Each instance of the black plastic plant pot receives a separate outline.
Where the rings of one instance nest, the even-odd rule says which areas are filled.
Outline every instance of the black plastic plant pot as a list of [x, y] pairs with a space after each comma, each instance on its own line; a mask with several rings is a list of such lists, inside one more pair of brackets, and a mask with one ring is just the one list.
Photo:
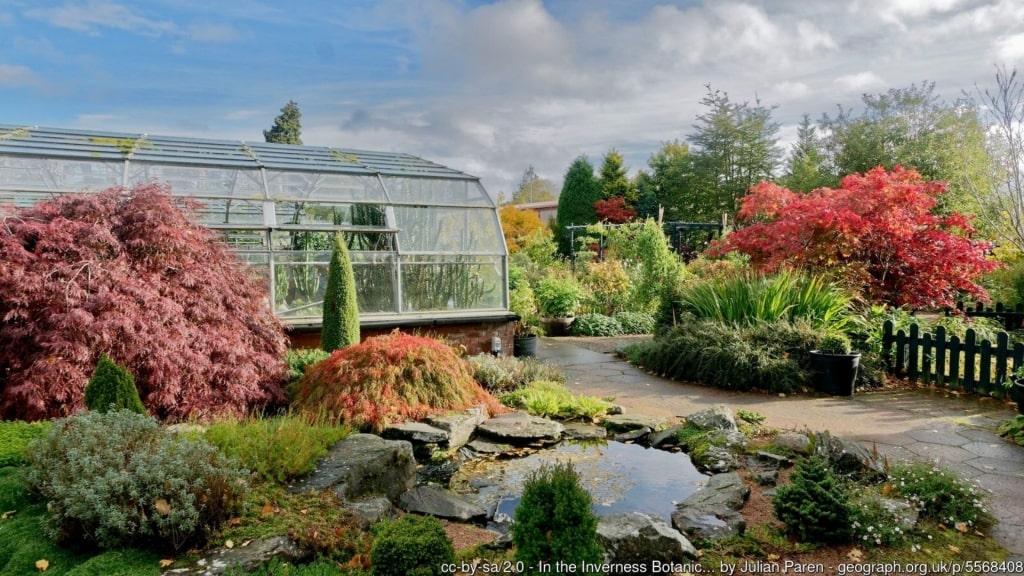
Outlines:
[[1013, 398], [1016, 403], [1019, 414], [1024, 414], [1024, 378], [1014, 379]]
[[813, 382], [815, 389], [823, 393], [835, 396], [849, 396], [853, 395], [861, 353], [849, 354], [832, 354], [824, 353], [815, 350], [810, 352], [812, 361]]
[[531, 334], [524, 336], [515, 336], [513, 340], [513, 356], [518, 357], [534, 357], [536, 354], [538, 338], [536, 335]]

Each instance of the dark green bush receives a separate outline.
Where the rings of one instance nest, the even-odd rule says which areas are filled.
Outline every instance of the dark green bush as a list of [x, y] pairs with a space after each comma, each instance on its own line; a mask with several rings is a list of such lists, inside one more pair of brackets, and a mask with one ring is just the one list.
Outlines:
[[622, 327], [616, 319], [602, 314], [592, 313], [578, 315], [572, 324], [571, 331], [572, 335], [579, 336], [588, 336], [609, 337], [618, 336], [623, 333]]
[[285, 360], [287, 367], [287, 374], [289, 383], [296, 381], [304, 375], [307, 368], [327, 358], [330, 354], [318, 348], [313, 349], [289, 349], [285, 356]]
[[30, 423], [21, 421], [0, 421], [0, 467], [21, 465], [26, 463], [25, 456], [26, 448], [31, 441], [46, 436], [52, 426], [49, 422], [43, 421]]
[[756, 389], [787, 393], [805, 386], [809, 380], [810, 352], [824, 336], [824, 331], [813, 328], [804, 322], [779, 321], [748, 326], [734, 326], [711, 320], [699, 320], [686, 313], [676, 326], [650, 342], [628, 347], [624, 352], [629, 360], [654, 372], [673, 379], [700, 382], [723, 389], [745, 390]]
[[187, 543], [201, 541], [239, 508], [248, 476], [207, 442], [177, 436], [161, 427], [150, 417], [123, 410], [112, 412], [84, 412], [56, 422], [47, 436], [30, 444], [25, 457], [29, 464], [25, 479], [31, 488], [49, 500], [46, 530], [52, 538], [91, 541], [104, 548], [140, 545], [179, 549]]
[[643, 312], [619, 312], [614, 315], [614, 319], [618, 321], [622, 329], [623, 334], [633, 335], [636, 334], [650, 334], [654, 332], [655, 324], [654, 317], [650, 314]]
[[380, 524], [375, 530], [375, 538], [371, 553], [371, 561], [374, 576], [440, 576], [442, 563], [454, 563], [455, 557], [454, 548], [440, 521], [435, 518], [407, 515], [398, 520]]
[[133, 377], [127, 370], [114, 362], [104, 354], [100, 358], [84, 391], [84, 403], [89, 410], [104, 412], [114, 410], [126, 410], [139, 414], [148, 414], [141, 400]]
[[552, 563], [560, 561], [576, 564], [575, 573], [587, 574], [580, 569], [582, 562], [599, 563], [603, 553], [596, 534], [598, 520], [592, 510], [592, 500], [588, 492], [581, 486], [579, 477], [570, 463], [560, 463], [550, 467], [544, 466], [532, 473], [526, 480], [520, 502], [516, 509], [511, 531], [516, 548], [516, 560], [525, 564], [527, 574], [539, 574], [536, 568], [541, 561]]
[[826, 463], [819, 459], [813, 458], [799, 462], [789, 484], [778, 488], [773, 503], [776, 517], [785, 524], [786, 530], [803, 542], [835, 543], [848, 541], [852, 533], [851, 507], [848, 494], [842, 488]]
[[324, 295], [321, 338], [322, 342], [322, 349], [328, 352], [360, 343], [360, 326], [357, 296], [353, 269], [344, 233], [339, 231], [335, 233], [330, 263], [329, 261], [327, 284]]

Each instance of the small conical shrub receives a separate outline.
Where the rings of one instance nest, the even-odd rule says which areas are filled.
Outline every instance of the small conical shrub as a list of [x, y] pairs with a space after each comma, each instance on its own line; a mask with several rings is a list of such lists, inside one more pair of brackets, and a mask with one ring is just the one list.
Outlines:
[[328, 353], [360, 342], [360, 333], [358, 305], [353, 268], [348, 252], [347, 243], [343, 232], [338, 232], [335, 236], [324, 299], [322, 332], [321, 337], [322, 349]]
[[440, 576], [446, 573], [442, 566], [455, 563], [455, 554], [452, 542], [440, 521], [433, 517], [421, 517], [406, 515], [400, 519], [382, 524], [376, 529], [371, 558], [374, 576]]
[[141, 400], [133, 377], [126, 369], [120, 366], [104, 354], [100, 358], [84, 391], [84, 403], [89, 410], [99, 412], [126, 410], [136, 413], [146, 415], [147, 411]]
[[851, 536], [851, 516], [848, 496], [824, 461], [814, 457], [798, 464], [789, 484], [778, 488], [773, 501], [776, 517], [785, 524], [787, 531], [806, 543], [818, 542], [827, 543], [848, 541]]
[[597, 528], [598, 520], [592, 509], [593, 503], [590, 494], [581, 486], [579, 477], [572, 465], [567, 463], [559, 463], [552, 467], [544, 466], [530, 475], [527, 479], [511, 530], [516, 549], [515, 559], [525, 565], [527, 574], [536, 574], [541, 572], [538, 567], [542, 561], [551, 566], [557, 561], [572, 562], [575, 566], [574, 573], [587, 574], [583, 566], [584, 561], [591, 566], [599, 564], [602, 557], [602, 549], [597, 539]]

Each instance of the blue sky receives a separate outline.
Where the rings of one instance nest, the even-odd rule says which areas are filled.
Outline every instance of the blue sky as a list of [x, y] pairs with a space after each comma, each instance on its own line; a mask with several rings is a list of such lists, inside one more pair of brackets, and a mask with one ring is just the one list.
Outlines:
[[259, 141], [286, 100], [297, 100], [303, 113], [303, 139], [306, 144], [407, 152], [480, 176], [492, 194], [511, 191], [528, 165], [558, 184], [573, 157], [586, 153], [596, 165], [611, 147], [623, 152], [631, 169], [641, 168], [664, 140], [684, 139], [691, 130], [707, 83], [738, 101], [758, 99], [775, 107], [783, 143], [791, 141], [801, 114], [834, 113], [837, 103], [857, 109], [861, 95], [933, 80], [946, 99], [993, 84], [995, 63], [1024, 69], [1024, 0], [661, 0], [501, 0], [496, 2], [447, 0], [293, 0], [289, 2], [202, 0], [0, 0], [0, 123], [96, 129]]

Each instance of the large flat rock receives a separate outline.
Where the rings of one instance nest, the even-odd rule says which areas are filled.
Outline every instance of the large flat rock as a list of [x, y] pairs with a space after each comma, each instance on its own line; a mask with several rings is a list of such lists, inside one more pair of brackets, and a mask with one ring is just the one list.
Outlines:
[[411, 443], [403, 440], [387, 440], [372, 434], [355, 434], [338, 443], [318, 463], [314, 472], [288, 488], [293, 492], [301, 492], [331, 489], [346, 500], [356, 500], [374, 496], [383, 496], [393, 499], [414, 486], [416, 478], [416, 464]]
[[487, 511], [472, 501], [458, 494], [434, 485], [417, 486], [400, 496], [399, 503], [402, 509], [409, 512], [429, 515], [442, 518], [465, 521], [482, 520], [487, 516]]
[[519, 445], [537, 442], [552, 442], [557, 441], [561, 438], [564, 428], [560, 423], [544, 418], [533, 416], [523, 412], [515, 412], [497, 416], [485, 421], [477, 427], [477, 433], [489, 440]]

